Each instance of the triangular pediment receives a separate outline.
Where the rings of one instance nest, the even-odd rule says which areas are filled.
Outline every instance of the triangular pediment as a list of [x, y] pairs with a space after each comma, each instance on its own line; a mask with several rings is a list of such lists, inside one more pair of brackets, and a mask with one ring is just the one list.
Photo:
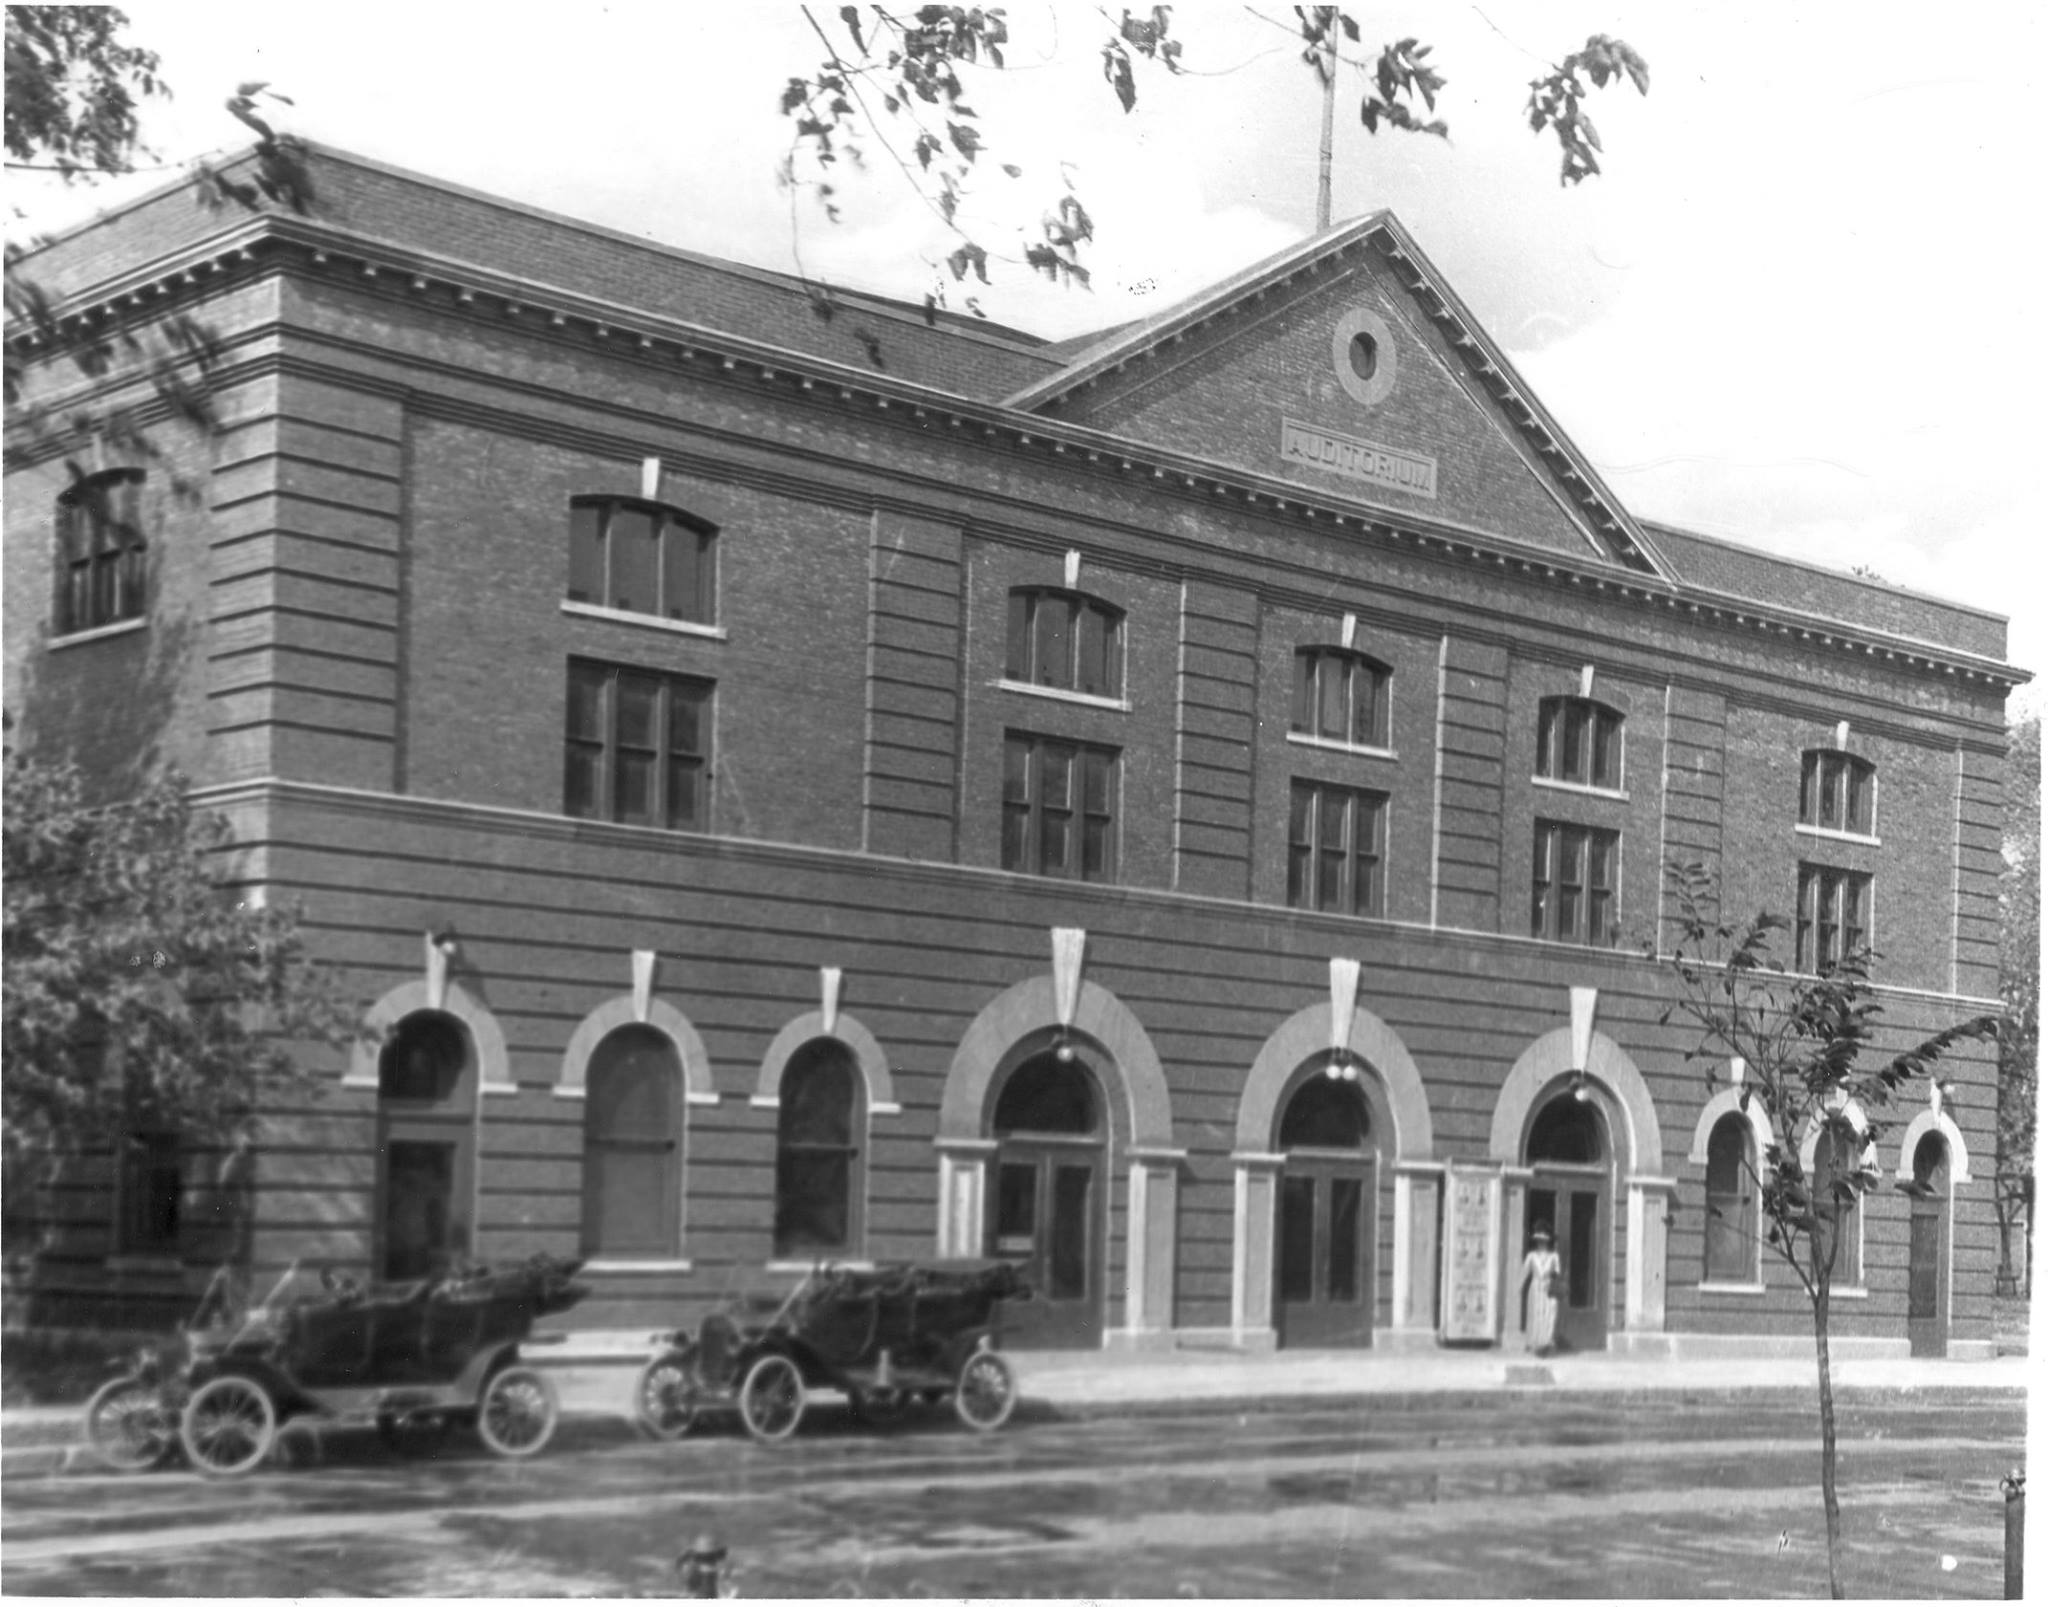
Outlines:
[[1391, 215], [1383, 213], [1326, 232], [1181, 304], [1078, 350], [1060, 370], [1006, 400], [1009, 406], [1299, 485], [1309, 492], [1570, 556], [1669, 574], [1645, 535], [1547, 414]]

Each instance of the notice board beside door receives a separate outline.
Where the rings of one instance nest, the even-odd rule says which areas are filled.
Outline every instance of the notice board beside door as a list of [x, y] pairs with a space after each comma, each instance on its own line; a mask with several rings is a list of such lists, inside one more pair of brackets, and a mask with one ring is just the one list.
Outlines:
[[1441, 1338], [1447, 1342], [1497, 1342], [1500, 1332], [1502, 1175], [1496, 1168], [1450, 1166], [1446, 1167], [1445, 1228]]

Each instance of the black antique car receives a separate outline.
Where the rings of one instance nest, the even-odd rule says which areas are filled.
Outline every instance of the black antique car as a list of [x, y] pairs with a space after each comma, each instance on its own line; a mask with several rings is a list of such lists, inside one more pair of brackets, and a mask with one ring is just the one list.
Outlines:
[[891, 1419], [911, 1406], [951, 1401], [959, 1418], [977, 1431], [993, 1431], [1009, 1419], [1018, 1398], [1014, 1372], [998, 1350], [999, 1302], [1029, 1295], [1014, 1266], [998, 1261], [957, 1260], [857, 1268], [819, 1266], [788, 1296], [776, 1302], [741, 1302], [706, 1316], [694, 1333], [682, 1329], [661, 1337], [662, 1347], [641, 1372], [635, 1388], [635, 1411], [644, 1428], [661, 1439], [681, 1437], [707, 1409], [736, 1409], [749, 1432], [763, 1440], [783, 1440], [797, 1429], [811, 1391], [823, 1388], [843, 1393], [855, 1414], [871, 1422]]
[[305, 1299], [282, 1298], [292, 1274], [258, 1307], [188, 1331], [178, 1352], [146, 1352], [129, 1370], [100, 1389], [87, 1406], [87, 1437], [104, 1462], [134, 1471], [162, 1462], [175, 1443], [204, 1474], [244, 1474], [263, 1462], [282, 1423], [302, 1414], [365, 1421], [400, 1449], [426, 1449], [456, 1425], [472, 1425], [487, 1448], [502, 1456], [533, 1456], [549, 1441], [558, 1415], [554, 1387], [544, 1374], [520, 1363], [520, 1347], [537, 1317], [569, 1309], [588, 1292], [572, 1279], [581, 1262], [540, 1255], [500, 1270], [476, 1265], [442, 1278], [365, 1289], [331, 1271], [321, 1274], [322, 1294]]

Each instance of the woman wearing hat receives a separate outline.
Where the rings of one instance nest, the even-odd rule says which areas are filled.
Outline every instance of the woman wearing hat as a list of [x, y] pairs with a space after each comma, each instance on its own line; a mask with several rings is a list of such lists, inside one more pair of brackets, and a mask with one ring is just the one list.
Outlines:
[[1538, 1223], [1531, 1235], [1531, 1247], [1525, 1257], [1522, 1282], [1527, 1291], [1527, 1326], [1530, 1345], [1537, 1356], [1548, 1356], [1554, 1348], [1559, 1296], [1562, 1291], [1561, 1261], [1553, 1246], [1552, 1234], [1547, 1224]]

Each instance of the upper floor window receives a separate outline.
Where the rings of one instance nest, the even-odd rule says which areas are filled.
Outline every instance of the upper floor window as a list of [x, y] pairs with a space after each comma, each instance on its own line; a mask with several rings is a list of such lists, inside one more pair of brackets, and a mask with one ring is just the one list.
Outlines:
[[712, 686], [705, 682], [574, 659], [570, 662], [566, 735], [564, 811], [567, 815], [679, 830], [707, 829]]
[[1560, 696], [1543, 699], [1539, 711], [1536, 775], [1543, 778], [1617, 791], [1623, 783], [1622, 717], [1618, 711], [1585, 698]]
[[1535, 830], [1532, 914], [1533, 937], [1598, 946], [1612, 946], [1617, 936], [1615, 916], [1619, 835], [1616, 831], [1538, 820]]
[[1009, 680], [1106, 698], [1120, 697], [1123, 680], [1123, 613], [1085, 594], [1046, 588], [1016, 588], [1008, 596], [1005, 675]]
[[716, 620], [715, 526], [660, 504], [619, 497], [578, 497], [571, 502], [569, 600], [691, 623], [710, 625]]
[[137, 504], [144, 475], [140, 469], [117, 469], [79, 478], [57, 498], [55, 632], [64, 636], [143, 616], [146, 548], [138, 520]]
[[1799, 870], [1797, 917], [1795, 925], [1796, 969], [1805, 972], [1819, 973], [1868, 948], [1872, 879], [1869, 874], [1803, 863]]
[[1291, 730], [1300, 734], [1353, 745], [1383, 748], [1390, 746], [1390, 669], [1379, 662], [1346, 649], [1321, 647], [1298, 649], [1295, 661], [1295, 691]]
[[1384, 907], [1384, 840], [1386, 797], [1342, 787], [1295, 781], [1291, 791], [1288, 874], [1288, 902], [1292, 907], [1370, 916], [1382, 915]]
[[1813, 749], [1803, 755], [1798, 819], [1803, 825], [1868, 836], [1874, 829], [1874, 765], [1869, 761], [1838, 750]]
[[1086, 881], [1107, 882], [1115, 879], [1119, 755], [1112, 749], [1011, 732], [1004, 741], [1001, 864], [1004, 869]]

